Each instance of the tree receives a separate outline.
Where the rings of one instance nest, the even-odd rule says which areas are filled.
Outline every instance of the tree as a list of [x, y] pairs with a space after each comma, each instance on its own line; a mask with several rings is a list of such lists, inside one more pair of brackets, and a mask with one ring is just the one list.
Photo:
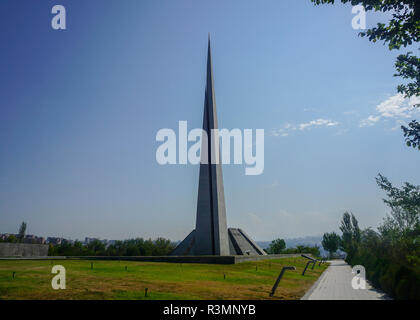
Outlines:
[[[285, 249], [280, 253], [289, 254], [293, 254], [304, 253], [313, 255], [315, 257], [320, 257], [320, 247], [316, 245], [315, 246], [311, 246], [299, 245], [295, 247], [297, 248], [289, 248]], [[270, 250], [267, 250], [268, 254], [269, 253], [268, 251]]]
[[303, 245], [297, 245], [296, 248], [297, 252], [300, 253], [304, 253], [305, 251], [305, 246]]
[[338, 250], [341, 240], [341, 238], [334, 232], [330, 233], [324, 233], [322, 243], [323, 248], [329, 252], [329, 256], [333, 258], [333, 254]]
[[161, 256], [169, 255], [175, 248], [175, 247], [172, 242], [168, 239], [167, 239], [160, 237], [155, 240], [154, 241], [154, 247], [152, 253], [152, 255]]
[[419, 228], [420, 224], [420, 186], [416, 186], [406, 182], [402, 188], [394, 187], [388, 179], [379, 173], [376, 179], [376, 181], [379, 187], [387, 193], [387, 199], [382, 200], [389, 206], [391, 210], [390, 214], [384, 219], [384, 223], [378, 228], [383, 235], [387, 234], [399, 237], [407, 232], [411, 232]]
[[354, 215], [347, 212], [343, 215], [340, 228], [343, 233], [341, 246], [347, 254], [346, 261], [351, 265], [361, 265], [365, 267], [367, 279], [375, 286], [380, 288], [394, 299], [420, 299], [420, 186], [416, 186], [406, 182], [401, 188], [394, 187], [388, 179], [379, 173], [375, 180], [379, 187], [386, 192], [387, 197], [383, 199], [386, 205], [392, 210], [379, 227], [377, 232], [369, 228], [362, 231], [359, 228], [357, 220]]
[[90, 242], [89, 243], [86, 248], [88, 252], [89, 255], [93, 255], [104, 256], [105, 254], [105, 245], [99, 240], [96, 239]]
[[269, 246], [268, 250], [267, 250], [269, 254], [279, 254], [286, 248], [286, 244], [284, 240], [282, 239], [274, 239]]
[[[406, 47], [420, 40], [420, 1], [416, 0], [341, 0], [342, 4], [350, 3], [353, 5], [362, 5], [366, 11], [374, 10], [372, 11], [390, 12], [392, 17], [387, 24], [383, 23], [378, 23], [376, 27], [369, 29], [365, 32], [360, 32], [359, 36], [366, 37], [372, 42], [381, 41], [388, 45], [389, 50], [398, 50], [402, 47]], [[420, 59], [411, 52], [404, 54], [400, 54], [395, 63], [396, 72], [393, 76], [400, 77], [408, 82], [397, 87], [397, 91], [407, 97], [420, 96]], [[401, 126], [407, 145], [420, 149], [420, 126], [416, 120], [410, 122], [409, 127]], [[326, 4], [334, 4], [335, 0], [311, 0], [315, 5]], [[420, 107], [419, 102], [414, 107]]]
[[415, 120], [413, 120], [408, 124], [409, 128], [402, 126], [402, 127], [404, 134], [405, 139], [406, 137], [406, 142], [407, 146], [417, 147], [420, 151], [420, 123]]
[[361, 232], [356, 217], [351, 213], [345, 212], [342, 219], [340, 229], [342, 232], [341, 242], [340, 245], [340, 249], [346, 252], [347, 254], [346, 260], [350, 262], [356, 253], [358, 244], [360, 241]]
[[14, 235], [9, 235], [9, 236], [6, 241], [7, 242], [12, 243], [16, 243], [17, 241], [16, 236]]
[[22, 222], [19, 229], [18, 236], [19, 242], [23, 242], [24, 240], [27, 227], [27, 223], [26, 222]]

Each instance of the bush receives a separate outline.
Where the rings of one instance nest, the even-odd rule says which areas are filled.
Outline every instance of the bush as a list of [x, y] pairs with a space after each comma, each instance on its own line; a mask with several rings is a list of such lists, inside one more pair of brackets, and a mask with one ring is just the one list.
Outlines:
[[122, 241], [118, 241], [113, 245], [106, 247], [103, 243], [98, 240], [93, 241], [87, 245], [83, 245], [81, 242], [77, 241], [72, 244], [68, 242], [64, 242], [63, 244], [54, 246], [50, 244], [48, 255], [51, 256], [149, 256], [168, 255], [174, 250], [175, 246], [170, 240], [162, 238], [158, 238], [154, 240], [151, 239], [145, 240], [141, 238], [131, 239]]

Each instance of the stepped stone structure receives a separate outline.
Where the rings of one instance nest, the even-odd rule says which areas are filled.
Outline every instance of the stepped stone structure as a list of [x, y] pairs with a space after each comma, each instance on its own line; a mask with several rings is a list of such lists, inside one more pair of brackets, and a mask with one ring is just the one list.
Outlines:
[[196, 227], [175, 249], [171, 254], [176, 256], [205, 255], [221, 256], [234, 255], [267, 255], [243, 230], [234, 228], [227, 228], [222, 169], [220, 158], [220, 152], [217, 134], [213, 134], [212, 129], [218, 129], [213, 73], [212, 68], [210, 38], [208, 44], [207, 67], [207, 75], [205, 95], [203, 123], [203, 130], [207, 133], [208, 141], [202, 140], [201, 158], [199, 180], [196, 222]]

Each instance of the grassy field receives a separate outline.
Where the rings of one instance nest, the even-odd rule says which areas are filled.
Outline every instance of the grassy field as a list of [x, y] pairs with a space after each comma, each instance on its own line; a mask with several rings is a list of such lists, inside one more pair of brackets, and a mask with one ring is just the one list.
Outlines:
[[[326, 265], [316, 266], [312, 271], [310, 266], [305, 275], [301, 275], [307, 260], [303, 258], [282, 258], [282, 259], [240, 263], [235, 265], [216, 265], [113, 261], [66, 260], [16, 261], [0, 261], [0, 299], [149, 299], [154, 300], [177, 299], [299, 299], [311, 286], [325, 269]], [[52, 290], [51, 281], [54, 275], [51, 271], [53, 265], [63, 265], [66, 269], [66, 290]], [[282, 267], [287, 265], [296, 266], [297, 271], [287, 271], [282, 279], [274, 297], [269, 297], [269, 293]], [[148, 296], [145, 298], [145, 288], [148, 288]], [[93, 261], [93, 269], [90, 268]]]

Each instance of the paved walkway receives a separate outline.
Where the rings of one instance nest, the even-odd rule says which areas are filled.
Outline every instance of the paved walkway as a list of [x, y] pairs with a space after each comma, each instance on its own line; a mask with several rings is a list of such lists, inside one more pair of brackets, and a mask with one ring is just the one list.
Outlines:
[[332, 260], [334, 261], [329, 261], [330, 265], [324, 272], [318, 280], [313, 286], [305, 295], [301, 300], [380, 300], [387, 299], [386, 296], [373, 288], [367, 282], [366, 289], [352, 289], [351, 281], [354, 276], [352, 273], [351, 268], [344, 260]]

